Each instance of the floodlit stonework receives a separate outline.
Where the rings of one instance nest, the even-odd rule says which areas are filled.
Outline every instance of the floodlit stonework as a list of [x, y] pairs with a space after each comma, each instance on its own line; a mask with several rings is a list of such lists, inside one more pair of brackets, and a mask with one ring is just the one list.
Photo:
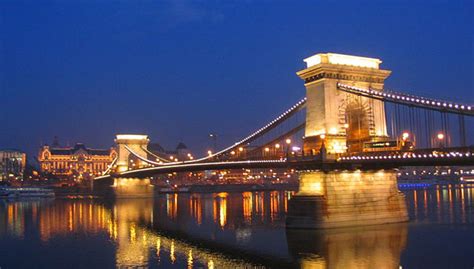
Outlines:
[[403, 222], [409, 220], [404, 196], [398, 189], [396, 171], [380, 171], [342, 171], [328, 172], [305, 172], [300, 175], [300, 187], [298, 193], [293, 196], [289, 203], [289, 210], [287, 218], [287, 228], [331, 228], [364, 225], [370, 225]]
[[307, 108], [304, 148], [306, 154], [316, 153], [320, 150], [323, 139], [328, 153], [342, 153], [347, 151], [354, 152], [362, 151], [363, 142], [369, 142], [383, 140], [388, 137], [385, 116], [385, 109], [382, 101], [367, 98], [345, 93], [337, 89], [337, 83], [341, 83], [362, 88], [383, 89], [385, 79], [390, 75], [391, 71], [379, 69], [380, 59], [328, 53], [315, 55], [306, 59], [307, 68], [296, 73], [305, 82], [307, 101]]
[[137, 168], [141, 167], [145, 165], [145, 163], [135, 158], [131, 158], [130, 150], [140, 156], [147, 157], [147, 148], [149, 140], [147, 135], [129, 134], [117, 134], [116, 137], [115, 142], [117, 146], [118, 158], [116, 164], [118, 172], [125, 171], [131, 168]]

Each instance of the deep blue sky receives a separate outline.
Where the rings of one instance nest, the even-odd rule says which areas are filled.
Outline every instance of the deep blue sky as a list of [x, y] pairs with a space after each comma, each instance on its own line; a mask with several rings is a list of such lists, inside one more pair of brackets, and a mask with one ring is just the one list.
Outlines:
[[208, 132], [216, 132], [221, 135], [219, 144], [224, 145], [252, 131], [304, 96], [303, 83], [294, 73], [304, 67], [303, 58], [322, 52], [333, 52], [375, 57], [383, 60], [382, 67], [394, 71], [385, 85], [389, 88], [424, 95], [474, 103], [473, 74], [473, 1], [374, 1], [370, 2], [350, 1], [267, 2], [255, 1], [74, 1], [70, 0], [46, 1], [0, 1], [0, 148], [18, 148], [34, 154], [41, 143], [50, 142], [56, 134], [62, 143], [83, 142], [92, 147], [110, 147], [115, 133], [146, 133], [169, 149], [182, 140], [193, 149], [201, 151], [209, 144]]

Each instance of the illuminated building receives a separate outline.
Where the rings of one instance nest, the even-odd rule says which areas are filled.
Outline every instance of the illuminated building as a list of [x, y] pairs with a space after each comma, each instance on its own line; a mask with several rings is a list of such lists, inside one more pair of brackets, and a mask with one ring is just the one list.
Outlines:
[[18, 179], [22, 179], [23, 177], [26, 164], [26, 154], [20, 151], [16, 150], [0, 150], [0, 181], [11, 179], [17, 180]]
[[106, 170], [108, 167], [117, 156], [117, 152], [114, 148], [108, 149], [95, 149], [87, 148], [84, 144], [78, 143], [73, 147], [51, 147], [47, 145], [41, 147], [38, 158], [42, 172], [52, 174], [61, 177], [73, 177], [78, 179], [87, 178], [92, 178], [99, 175]]

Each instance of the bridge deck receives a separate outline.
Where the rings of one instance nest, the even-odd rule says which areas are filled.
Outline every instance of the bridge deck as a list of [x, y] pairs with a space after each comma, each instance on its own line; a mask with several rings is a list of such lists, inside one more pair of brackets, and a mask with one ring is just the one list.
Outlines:
[[385, 152], [365, 153], [340, 156], [327, 156], [324, 158], [318, 155], [312, 156], [301, 156], [287, 159], [271, 160], [222, 161], [195, 163], [188, 163], [184, 162], [179, 164], [142, 168], [109, 175], [102, 176], [95, 179], [101, 179], [113, 177], [125, 177], [129, 178], [136, 177], [148, 177], [159, 174], [163, 174], [177, 172], [190, 172], [210, 170], [247, 169], [284, 168], [302, 170], [322, 170], [326, 171], [343, 170], [354, 170], [393, 169], [408, 166], [474, 166], [474, 147], [465, 147], [463, 148], [427, 149], [422, 149], [406, 152]]

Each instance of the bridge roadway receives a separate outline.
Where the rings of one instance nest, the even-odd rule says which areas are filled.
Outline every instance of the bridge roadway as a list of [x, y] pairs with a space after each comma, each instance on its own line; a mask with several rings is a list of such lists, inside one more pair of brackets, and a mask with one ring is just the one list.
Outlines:
[[474, 147], [460, 147], [458, 148], [428, 149], [419, 149], [412, 151], [394, 151], [366, 153], [338, 156], [326, 156], [324, 159], [321, 155], [309, 156], [302, 156], [273, 160], [251, 160], [229, 161], [213, 161], [197, 163], [189, 163], [185, 162], [178, 164], [141, 168], [97, 177], [96, 180], [100, 180], [113, 177], [134, 178], [140, 178], [149, 177], [154, 175], [178, 172], [190, 172], [210, 170], [247, 169], [283, 168], [301, 170], [321, 170], [325, 171], [346, 170], [357, 170], [392, 169], [410, 166], [474, 166]]

